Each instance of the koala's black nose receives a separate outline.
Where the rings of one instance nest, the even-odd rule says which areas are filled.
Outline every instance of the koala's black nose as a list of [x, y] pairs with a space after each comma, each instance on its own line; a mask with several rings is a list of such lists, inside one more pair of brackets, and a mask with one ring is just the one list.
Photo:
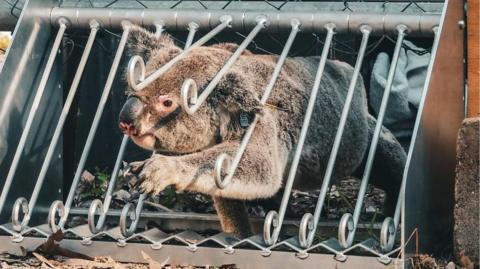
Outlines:
[[123, 106], [119, 116], [119, 124], [120, 128], [125, 134], [130, 135], [134, 135], [136, 131], [134, 128], [134, 125], [137, 118], [142, 114], [144, 105], [139, 98], [135, 97], [129, 97]]

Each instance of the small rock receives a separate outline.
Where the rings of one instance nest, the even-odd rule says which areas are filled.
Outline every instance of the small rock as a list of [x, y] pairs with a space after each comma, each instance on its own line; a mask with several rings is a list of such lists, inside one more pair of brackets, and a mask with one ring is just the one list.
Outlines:
[[456, 267], [454, 263], [453, 262], [449, 262], [446, 266], [445, 269], [456, 269]]
[[340, 197], [340, 195], [339, 191], [331, 191], [330, 193], [330, 197], [333, 197], [331, 198], [336, 197]]
[[132, 196], [128, 191], [122, 189], [113, 193], [113, 197], [118, 200], [126, 202], [130, 201], [130, 200]]

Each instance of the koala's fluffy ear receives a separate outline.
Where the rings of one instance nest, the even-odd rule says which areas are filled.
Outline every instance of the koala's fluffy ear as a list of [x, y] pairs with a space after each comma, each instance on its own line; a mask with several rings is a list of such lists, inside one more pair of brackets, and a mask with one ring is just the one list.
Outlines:
[[244, 75], [234, 71], [229, 71], [224, 77], [217, 87], [214, 99], [216, 103], [215, 105], [219, 105], [223, 106], [228, 110], [232, 112], [262, 113], [262, 106], [259, 97], [253, 84], [249, 83], [249, 80]]
[[142, 27], [134, 24], [131, 28], [129, 36], [127, 43], [127, 57], [131, 57], [137, 55], [141, 56], [144, 60], [148, 60], [151, 55], [153, 51], [160, 49], [171, 47], [176, 47], [173, 41], [169, 35], [164, 33], [159, 37], [158, 37], [153, 33]]

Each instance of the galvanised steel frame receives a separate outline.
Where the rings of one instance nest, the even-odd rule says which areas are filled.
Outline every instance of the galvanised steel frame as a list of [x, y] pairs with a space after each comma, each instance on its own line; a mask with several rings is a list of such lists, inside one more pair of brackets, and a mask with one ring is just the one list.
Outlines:
[[[28, 2], [16, 28], [13, 44], [7, 53], [7, 60], [0, 78], [2, 107], [1, 122], [9, 117], [13, 121], [11, 101], [27, 93], [32, 94], [19, 109], [24, 113], [21, 131], [7, 129], [8, 134], [21, 137], [15, 142], [9, 138], [9, 145], [16, 145], [15, 150], [10, 150], [1, 164], [7, 172], [0, 198], [0, 213], [11, 208], [11, 220], [0, 226], [1, 230], [10, 235], [13, 242], [31, 246], [35, 242], [43, 240], [31, 236], [45, 238], [59, 229], [81, 240], [65, 240], [64, 245], [87, 252], [100, 245], [112, 253], [123, 253], [128, 249], [161, 249], [160, 256], [166, 252], [182, 262], [189, 259], [194, 263], [200, 263], [207, 257], [217, 263], [228, 260], [252, 267], [251, 261], [242, 261], [242, 257], [254, 255], [255, 251], [243, 248], [258, 249], [263, 257], [272, 257], [269, 267], [275, 267], [287, 261], [293, 266], [298, 263], [309, 267], [319, 263], [354, 269], [363, 266], [375, 268], [391, 263], [403, 248], [406, 234], [405, 226], [401, 226], [401, 212], [405, 207], [405, 190], [411, 174], [420, 169], [412, 160], [418, 150], [418, 137], [421, 132], [426, 100], [440, 90], [430, 90], [436, 64], [443, 60], [438, 56], [442, 37], [450, 35], [445, 24], [450, 10], [459, 9], [455, 4], [445, 3], [441, 14], [422, 14], [310, 11], [199, 10], [191, 9], [133, 9], [58, 7], [54, 1], [40, 3]], [[127, 69], [128, 86], [134, 91], [141, 90], [160, 77], [193, 48], [201, 46], [223, 31], [239, 31], [249, 33], [224, 66], [199, 95], [195, 81], [186, 79], [181, 89], [182, 107], [186, 113], [193, 115], [246, 48], [260, 32], [290, 32], [290, 33], [260, 102], [266, 103], [293, 43], [299, 31], [325, 34], [324, 45], [295, 153], [289, 172], [279, 210], [268, 212], [264, 222], [263, 234], [240, 240], [224, 232], [207, 238], [188, 230], [175, 234], [167, 234], [156, 228], [137, 233], [145, 195], [141, 195], [136, 206], [128, 202], [119, 215], [118, 227], [105, 229], [105, 221], [110, 211], [112, 196], [129, 137], [123, 136], [104, 201], [94, 200], [87, 214], [89, 224], [66, 228], [72, 208], [73, 198], [88, 157], [128, 39], [130, 28], [133, 23], [156, 28], [159, 36], [164, 31], [188, 30], [184, 51], [154, 72], [146, 74], [143, 59], [138, 56], [131, 57]], [[372, 238], [359, 242], [354, 241], [360, 216], [375, 152], [404, 39], [406, 35], [433, 36], [432, 54], [402, 183], [394, 216], [386, 218], [380, 228], [379, 241]], [[343, 215], [338, 226], [338, 237], [319, 242], [315, 238], [347, 117], [370, 36], [381, 34], [396, 35], [396, 44], [376, 125], [354, 211]], [[280, 237], [297, 167], [309, 125], [312, 112], [333, 36], [338, 33], [362, 36], [351, 81], [314, 214], [306, 213], [301, 220], [297, 236], [286, 239]], [[50, 207], [47, 224], [36, 226], [29, 225], [38, 200], [49, 201], [42, 194], [49, 169], [54, 165], [61, 166], [55, 160], [64, 125], [76, 93], [98, 31], [100, 27], [121, 28], [122, 34], [66, 200], [54, 200]], [[44, 112], [46, 93], [56, 95], [55, 84], [61, 85], [56, 57], [65, 31], [72, 28], [88, 28], [90, 33], [72, 83], [62, 107], [51, 113]], [[39, 155], [41, 166], [35, 165], [33, 171], [41, 170], [37, 176], [30, 176], [35, 183], [29, 199], [11, 196], [20, 193], [11, 187], [20, 182], [21, 157], [32, 155], [26, 149], [33, 132], [42, 127], [34, 124], [39, 116], [57, 118], [55, 126], [46, 131], [49, 135], [41, 141], [47, 153]], [[235, 156], [220, 154], [215, 164], [215, 183], [218, 188], [224, 188], [229, 184], [257, 122], [257, 116], [245, 134]], [[44, 67], [29, 55], [37, 50], [40, 55], [46, 50]], [[53, 44], [48, 49], [45, 29], [56, 32]], [[20, 79], [21, 74], [39, 69], [37, 76]], [[182, 248], [171, 244], [184, 244], [189, 251], [182, 255], [174, 251]], [[297, 258], [286, 258], [280, 250], [294, 252]], [[395, 239], [400, 228], [402, 245], [395, 247]], [[316, 254], [319, 250], [333, 254], [335, 258], [327, 261], [326, 254]], [[378, 258], [372, 259], [349, 254], [359, 252]], [[196, 33], [201, 30], [207, 32], [195, 41]], [[7, 249], [12, 243], [0, 243], [0, 249]], [[116, 241], [116, 245], [101, 240], [106, 238]], [[130, 255], [122, 260], [136, 260]], [[457, 73], [453, 81], [460, 81]], [[456, 112], [450, 118], [460, 116]], [[176, 213], [167, 213], [174, 218]]]

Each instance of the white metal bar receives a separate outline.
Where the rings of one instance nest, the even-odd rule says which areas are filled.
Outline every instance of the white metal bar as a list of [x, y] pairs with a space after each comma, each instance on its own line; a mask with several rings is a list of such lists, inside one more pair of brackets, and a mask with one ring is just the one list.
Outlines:
[[[68, 194], [67, 199], [64, 206], [62, 201], [55, 201], [51, 206], [48, 220], [51, 229], [55, 231], [59, 228], [63, 229], [68, 217], [71, 205], [73, 201], [75, 191], [80, 179], [98, 127], [104, 109], [109, 96], [112, 85], [125, 48], [130, 30], [131, 24], [129, 21], [123, 21], [123, 33], [118, 47], [101, 97], [88, 135], [85, 144], [77, 169]], [[55, 217], [58, 212], [61, 217], [58, 227], [55, 223]]]
[[[224, 16], [220, 18], [220, 24], [212, 30], [206, 34], [200, 39], [175, 57], [170, 61], [155, 71], [147, 77], [145, 73], [145, 63], [141, 57], [132, 58], [132, 60], [135, 59], [134, 64], [129, 63], [128, 74], [127, 75], [129, 87], [135, 91], [139, 91], [143, 89], [152, 83], [167, 71], [175, 64], [186, 56], [191, 49], [198, 47], [204, 44], [219, 33], [230, 25], [232, 18], [229, 16]], [[137, 63], [140, 64], [140, 67], [143, 72], [140, 75], [140, 82], [138, 79], [134, 79], [137, 74], [134, 67]]]
[[[224, 153], [218, 156], [215, 164], [214, 175], [217, 187], [223, 189], [229, 184], [236, 170], [246, 148], [257, 123], [259, 119], [259, 115], [255, 115], [254, 119], [248, 128], [243, 137], [239, 147], [232, 161], [230, 161], [231, 157]], [[268, 84], [260, 101], [261, 105], [265, 105], [268, 98], [276, 82], [296, 36], [300, 29], [300, 24], [298, 20], [294, 19], [292, 21], [292, 29], [272, 74], [272, 76]], [[222, 171], [225, 161], [229, 162], [226, 168], [227, 174], [224, 178]]]
[[[327, 60], [331, 42], [335, 33], [335, 24], [327, 24], [327, 34], [322, 52], [314, 82], [306, 110], [304, 119], [294, 155], [290, 168], [285, 187], [280, 208], [278, 213], [275, 211], [270, 211], [266, 216], [264, 228], [264, 240], [266, 244], [271, 245], [276, 243], [280, 234], [293, 185], [298, 166], [301, 156], [304, 143], [307, 135], [311, 117], [312, 116], [316, 101], [318, 92], [320, 88], [320, 83], [322, 78], [325, 65]], [[271, 232], [271, 228], [272, 224], [274, 228], [273, 235]]]
[[314, 215], [307, 213], [302, 218], [299, 231], [299, 241], [301, 246], [305, 248], [309, 247], [313, 242], [320, 217], [334, 168], [336, 159], [342, 138], [354, 93], [360, 71], [371, 31], [371, 27], [367, 25], [363, 25], [359, 28], [362, 33], [362, 39], [352, 77], [341, 116], [339, 124], [334, 141], [323, 180]]
[[16, 173], [18, 165], [27, 141], [28, 136], [35, 117], [44, 93], [54, 62], [58, 53], [59, 48], [68, 23], [67, 19], [59, 19], [57, 23], [59, 24], [59, 29], [56, 36], [44, 70], [36, 93], [33, 101], [21, 136], [17, 147], [1, 193], [0, 198], [0, 213], [2, 212], [12, 183]]
[[234, 53], [220, 70], [210, 82], [203, 90], [199, 97], [196, 82], [192, 79], [186, 79], [182, 85], [181, 94], [182, 104], [183, 108], [187, 113], [191, 115], [195, 113], [215, 88], [223, 77], [230, 69], [246, 48], [253, 40], [256, 35], [264, 28], [267, 21], [264, 17], [259, 17], [256, 26], [238, 47]]
[[[99, 23], [93, 20], [91, 22], [91, 30], [84, 50], [72, 83], [66, 99], [50, 143], [33, 191], [30, 198], [30, 201], [26, 207], [28, 201], [24, 198], [18, 198], [14, 205], [12, 212], [12, 220], [13, 228], [19, 231], [23, 228], [27, 227], [37, 200], [44, 182], [46, 175], [62, 132], [63, 128], [65, 122], [73, 101], [92, 47], [99, 28]], [[27, 210], [22, 210], [25, 215], [22, 221], [20, 223], [20, 207]]]
[[407, 29], [405, 25], [400, 25], [397, 27], [398, 35], [388, 75], [387, 80], [377, 118], [377, 120], [367, 158], [366, 164], [355, 206], [353, 216], [349, 213], [345, 213], [342, 217], [339, 225], [338, 236], [339, 241], [343, 248], [347, 248], [352, 245], [355, 235], [360, 214], [362, 209], [364, 198], [366, 193], [371, 172], [379, 139], [383, 124], [383, 120], [385, 115], [392, 86], [403, 42]]

